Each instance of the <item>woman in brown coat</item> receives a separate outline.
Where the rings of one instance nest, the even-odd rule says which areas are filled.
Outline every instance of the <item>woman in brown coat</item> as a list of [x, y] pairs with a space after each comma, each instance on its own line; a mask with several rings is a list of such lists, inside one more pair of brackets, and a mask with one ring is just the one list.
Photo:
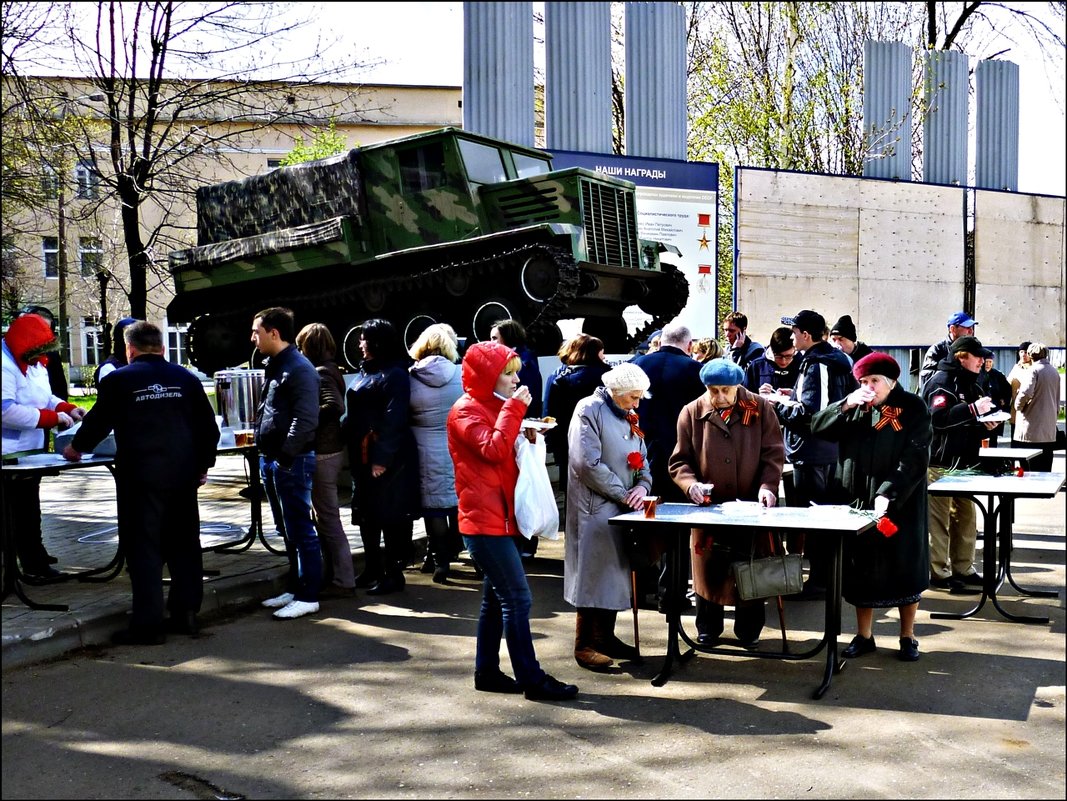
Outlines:
[[[744, 371], [727, 358], [708, 361], [699, 374], [708, 392], [684, 407], [677, 422], [677, 445], [668, 464], [671, 477], [694, 503], [703, 504], [733, 501], [756, 501], [769, 508], [775, 505], [785, 457], [783, 439], [773, 405], [743, 387]], [[713, 535], [704, 529], [693, 529], [691, 537], [692, 572], [696, 597], [696, 623], [699, 643], [712, 644], [719, 639], [724, 627], [724, 605], [735, 606], [734, 632], [743, 647], [755, 647], [765, 621], [764, 600], [741, 602], [729, 567], [732, 561], [748, 558], [753, 544], [751, 534], [730, 532]], [[768, 544], [762, 536], [755, 543], [757, 556], [769, 554]]]

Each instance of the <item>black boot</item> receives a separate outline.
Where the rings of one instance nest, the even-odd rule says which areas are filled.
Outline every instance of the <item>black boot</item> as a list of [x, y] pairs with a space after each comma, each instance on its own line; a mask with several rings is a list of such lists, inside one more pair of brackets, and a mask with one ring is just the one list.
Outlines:
[[758, 645], [759, 638], [766, 621], [766, 606], [763, 600], [740, 604], [735, 607], [734, 618], [734, 629], [735, 635], [742, 646], [749, 649], [754, 648]]
[[361, 537], [363, 541], [364, 553], [364, 570], [355, 577], [355, 587], [360, 588], [369, 588], [379, 581], [382, 577], [381, 528], [364, 525], [361, 529]]
[[615, 635], [615, 630], [618, 612], [614, 610], [597, 609], [594, 621], [594, 643], [597, 650], [610, 657], [621, 660], [641, 661], [640, 651], [634, 646], [628, 645]]
[[441, 584], [446, 583], [450, 570], [450, 551], [448, 519], [441, 517], [430, 517], [425, 519], [429, 550], [427, 556], [427, 563], [431, 564], [429, 571], [424, 564], [422, 573], [433, 572], [433, 582]]
[[696, 597], [695, 620], [698, 636], [698, 644], [713, 645], [717, 643], [721, 637], [724, 626], [724, 607], [705, 599], [697, 593]]

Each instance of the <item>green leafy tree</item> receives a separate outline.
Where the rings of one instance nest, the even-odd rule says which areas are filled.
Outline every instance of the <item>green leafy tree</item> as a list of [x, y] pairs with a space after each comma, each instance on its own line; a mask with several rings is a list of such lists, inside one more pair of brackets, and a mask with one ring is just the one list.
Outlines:
[[296, 136], [293, 149], [281, 160], [281, 167], [325, 158], [345, 152], [348, 148], [347, 140], [344, 134], [337, 132], [335, 120], [331, 119], [326, 128], [312, 127], [310, 131], [310, 141], [306, 142], [303, 136]]

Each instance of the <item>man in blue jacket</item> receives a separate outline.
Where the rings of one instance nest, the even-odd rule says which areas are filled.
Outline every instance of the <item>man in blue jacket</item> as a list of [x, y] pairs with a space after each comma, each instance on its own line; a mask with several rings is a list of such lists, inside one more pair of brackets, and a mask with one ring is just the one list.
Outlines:
[[[84, 417], [82, 425], [62, 454], [69, 461], [80, 461], [83, 452], [89, 452], [113, 430], [115, 435], [119, 539], [131, 579], [132, 615], [128, 629], [116, 632], [111, 639], [117, 644], [163, 644], [167, 631], [193, 635], [198, 633], [197, 613], [202, 603], [202, 559], [197, 489], [207, 482], [207, 471], [214, 465], [219, 434], [212, 407], [201, 383], [190, 371], [165, 360], [161, 328], [143, 320], [127, 327], [123, 334], [129, 365], [105, 377], [99, 385], [97, 403]], [[167, 604], [171, 617], [165, 621], [162, 579], [163, 564], [167, 565], [171, 581]]]
[[[840, 500], [836, 469], [838, 458], [837, 443], [811, 436], [811, 419], [817, 412], [842, 399], [858, 387], [848, 356], [831, 346], [825, 339], [827, 330], [824, 316], [812, 310], [803, 310], [791, 317], [781, 317], [782, 323], [791, 327], [793, 344], [797, 352], [803, 353], [793, 397], [788, 398], [776, 393], [763, 396], [776, 403], [779, 418], [785, 430], [786, 457], [793, 464], [794, 502], [799, 506], [833, 503]], [[810, 572], [801, 597], [812, 600], [822, 598], [825, 594], [829, 555], [825, 545], [820, 539], [794, 543], [809, 558]]]
[[289, 590], [262, 603], [265, 607], [277, 609], [272, 616], [277, 619], [292, 619], [319, 612], [318, 597], [322, 580], [322, 561], [319, 541], [312, 517], [311, 494], [316, 462], [314, 446], [319, 410], [319, 377], [313, 365], [293, 344], [296, 332], [293, 312], [286, 308], [272, 307], [255, 314], [251, 338], [257, 350], [267, 358], [264, 370], [264, 383], [256, 418], [256, 444], [260, 452], [260, 466], [264, 487], [277, 520], [281, 521], [290, 567]]

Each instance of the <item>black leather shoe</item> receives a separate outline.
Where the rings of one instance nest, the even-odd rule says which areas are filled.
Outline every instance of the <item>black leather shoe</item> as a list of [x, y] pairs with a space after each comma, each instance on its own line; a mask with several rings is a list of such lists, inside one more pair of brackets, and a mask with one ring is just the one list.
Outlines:
[[516, 681], [499, 670], [495, 672], [475, 672], [475, 686], [478, 691], [509, 694], [518, 694], [522, 692], [522, 688]]
[[424, 574], [428, 574], [434, 572], [435, 566], [434, 560], [431, 558], [426, 558], [423, 563], [419, 571]]
[[908, 637], [903, 637], [899, 639], [900, 647], [898, 657], [901, 661], [914, 662], [919, 660], [918, 642], [912, 638]]
[[128, 629], [124, 629], [114, 632], [111, 636], [111, 642], [116, 645], [163, 645], [166, 641], [166, 636], [164, 632], [160, 631], [151, 631]]
[[874, 637], [867, 638], [857, 634], [853, 639], [848, 647], [847, 646], [841, 654], [842, 657], [848, 659], [856, 658], [876, 651], [876, 645]]
[[577, 696], [579, 690], [577, 686], [560, 682], [546, 673], [540, 683], [526, 688], [524, 692], [526, 700], [538, 700], [557, 701], [570, 700]]
[[953, 573], [952, 579], [966, 586], [981, 589], [983, 586], [983, 579], [981, 575], [975, 572], [974, 573], [964, 574]]
[[355, 577], [354, 584], [355, 588], [370, 588], [380, 580], [380, 576], [366, 571], [364, 571]]
[[440, 584], [446, 584], [451, 571], [448, 566], [438, 566], [433, 571], [432, 582]]
[[947, 577], [943, 578], [932, 575], [929, 581], [929, 586], [938, 589], [947, 590], [951, 590], [953, 581], [951, 577]]
[[957, 595], [971, 595], [980, 593], [982, 590], [982, 586], [974, 586], [963, 581], [955, 577], [950, 579], [950, 593]]
[[375, 596], [391, 594], [403, 590], [406, 583], [402, 576], [398, 579], [388, 578], [383, 578], [367, 589], [365, 594], [371, 596]]
[[53, 565], [58, 563], [58, 558], [51, 555], [47, 556], [46, 560], [48, 564]]
[[55, 579], [61, 577], [63, 573], [50, 565], [36, 565], [28, 567], [24, 567], [21, 574], [29, 580], [40, 580]]
[[699, 633], [697, 639], [698, 644], [708, 646], [714, 646], [720, 643], [720, 635], [714, 635], [706, 633]]
[[165, 627], [167, 632], [192, 636], [197, 637], [200, 632], [199, 622], [196, 614], [191, 612], [173, 614], [165, 621]]

